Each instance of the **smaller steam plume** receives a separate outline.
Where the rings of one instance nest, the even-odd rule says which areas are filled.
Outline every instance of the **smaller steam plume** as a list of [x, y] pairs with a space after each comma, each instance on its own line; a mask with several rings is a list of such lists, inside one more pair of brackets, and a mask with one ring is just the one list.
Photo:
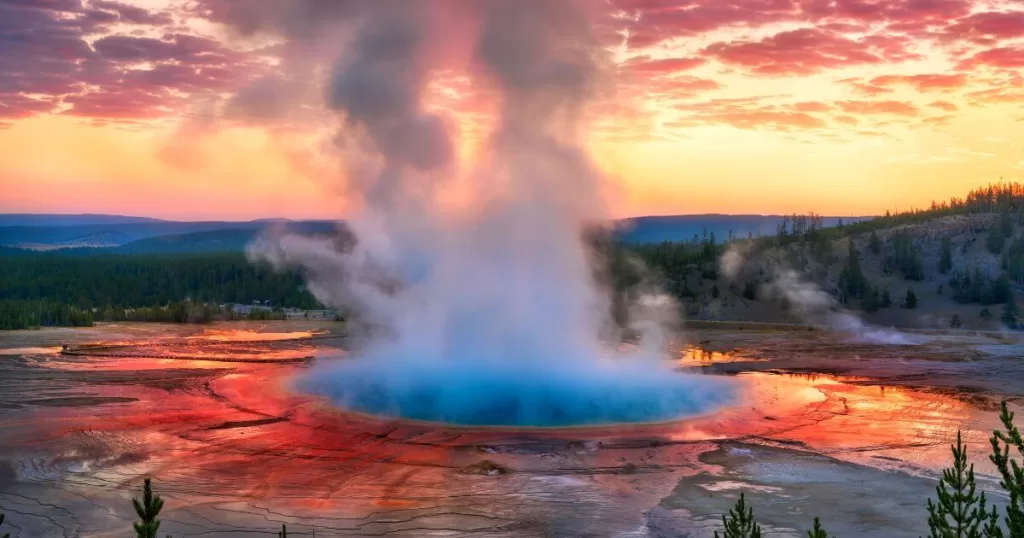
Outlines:
[[[781, 297], [788, 303], [791, 312], [808, 325], [822, 326], [831, 331], [848, 335], [854, 340], [860, 342], [895, 345], [915, 345], [921, 343], [921, 339], [893, 329], [872, 326], [866, 323], [854, 313], [845, 308], [831, 295], [814, 283], [804, 278], [799, 272], [780, 263], [768, 263], [767, 272], [770, 281], [762, 287], [767, 294]], [[720, 268], [723, 275], [730, 281], [736, 281], [750, 260], [750, 249], [740, 244], [732, 244], [720, 258]]]

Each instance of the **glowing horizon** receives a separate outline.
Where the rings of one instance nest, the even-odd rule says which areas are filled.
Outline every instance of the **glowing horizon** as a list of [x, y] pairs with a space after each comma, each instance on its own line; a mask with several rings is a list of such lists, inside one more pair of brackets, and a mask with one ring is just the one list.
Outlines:
[[[617, 188], [611, 197], [614, 215], [814, 213], [837, 216], [863, 216], [928, 205], [991, 182], [1024, 180], [1024, 111], [1024, 3], [1019, 0], [864, 1], [765, 0], [613, 0], [614, 8], [595, 30], [606, 45], [613, 79], [590, 114], [589, 147]], [[314, 80], [345, 46], [340, 39], [298, 72], [288, 60], [288, 42], [272, 35], [239, 33], [237, 19], [257, 15], [273, 3], [220, 0], [171, 3], [61, 0], [41, 7], [0, 6], [7, 34], [32, 29], [0, 63], [0, 213], [105, 213], [183, 220], [248, 220], [260, 218], [344, 218], [349, 207], [337, 181], [342, 173], [329, 137], [338, 120], [322, 108], [318, 86], [288, 82]], [[460, 140], [460, 162], [466, 163], [487, 131], [495, 103], [460, 70], [460, 51], [447, 51], [454, 69], [434, 75], [428, 106], [448, 112]], [[278, 109], [244, 107], [260, 90], [271, 84], [291, 100]]]

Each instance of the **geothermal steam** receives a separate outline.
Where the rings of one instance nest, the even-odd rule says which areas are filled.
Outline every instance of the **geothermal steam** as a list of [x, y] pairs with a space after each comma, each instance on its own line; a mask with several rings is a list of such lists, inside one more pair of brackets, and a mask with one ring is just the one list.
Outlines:
[[[298, 267], [306, 275], [309, 289], [323, 302], [353, 313], [365, 330], [355, 358], [320, 364], [299, 384], [348, 408], [377, 415], [466, 424], [549, 426], [668, 420], [702, 411], [725, 401], [730, 391], [719, 382], [678, 374], [669, 369], [656, 346], [642, 345], [633, 353], [616, 353], [601, 337], [610, 325], [608, 295], [594, 283], [595, 257], [582, 238], [584, 229], [608, 218], [601, 195], [603, 179], [582, 145], [584, 107], [600, 86], [602, 57], [584, 7], [602, 5], [561, 0], [506, 0], [464, 4], [476, 26], [471, 70], [477, 82], [499, 97], [496, 126], [480, 158], [463, 176], [470, 203], [456, 212], [438, 203], [438, 195], [458, 175], [449, 120], [427, 111], [421, 102], [437, 49], [444, 49], [444, 37], [432, 30], [440, 2], [367, 4], [355, 20], [356, 34], [332, 70], [326, 100], [346, 121], [340, 138], [350, 164], [347, 180], [364, 206], [348, 223], [356, 239], [355, 244], [291, 235], [264, 237], [249, 248], [250, 255], [279, 267]], [[664, 297], [646, 297], [640, 306], [663, 312], [642, 316], [647, 344], [661, 337], [650, 321], [663, 319]]]
[[[869, 325], [853, 313], [842, 307], [837, 300], [814, 283], [803, 278], [799, 272], [787, 267], [768, 267], [771, 279], [767, 284], [768, 289], [778, 293], [787, 300], [793, 312], [804, 322], [812, 325], [823, 326], [829, 330], [849, 336], [855, 341], [878, 344], [911, 345], [923, 343], [921, 339], [896, 330]], [[729, 247], [719, 260], [723, 275], [730, 280], [735, 280], [746, 262], [746, 256], [743, 247], [734, 244]]]

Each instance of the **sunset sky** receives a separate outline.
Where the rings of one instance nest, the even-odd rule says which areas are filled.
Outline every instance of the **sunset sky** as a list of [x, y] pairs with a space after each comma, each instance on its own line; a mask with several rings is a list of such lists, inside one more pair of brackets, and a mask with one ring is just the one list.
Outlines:
[[[1024, 0], [613, 0], [610, 14], [595, 30], [607, 49], [609, 82], [590, 112], [589, 144], [594, 156], [617, 187], [612, 200], [616, 216], [691, 213], [816, 213], [834, 215], [863, 215], [924, 205], [993, 181], [1024, 179]], [[183, 2], [83, 0], [0, 0], [0, 212], [129, 214], [188, 220], [278, 217], [344, 217], [347, 205], [334, 137], [340, 120], [323, 107], [319, 80], [345, 48], [343, 34], [298, 48], [285, 36], [246, 30], [252, 16], [271, 5], [300, 9], [316, 2], [201, 0]], [[488, 125], [489, 99], [463, 72], [437, 72], [424, 102], [451, 115], [464, 160], [469, 162]]]

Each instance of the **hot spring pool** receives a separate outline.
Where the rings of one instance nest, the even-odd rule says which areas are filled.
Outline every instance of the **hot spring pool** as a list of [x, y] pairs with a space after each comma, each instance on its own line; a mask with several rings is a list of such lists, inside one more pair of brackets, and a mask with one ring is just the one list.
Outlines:
[[318, 366], [299, 381], [300, 389], [328, 397], [339, 408], [384, 418], [405, 419], [463, 426], [548, 427], [590, 426], [671, 421], [705, 413], [730, 403], [733, 396], [733, 385], [728, 379], [704, 375], [678, 373], [662, 365], [644, 361], [613, 361], [570, 363], [554, 365], [526, 364], [479, 364], [470, 366], [442, 361], [381, 361], [353, 359]]

